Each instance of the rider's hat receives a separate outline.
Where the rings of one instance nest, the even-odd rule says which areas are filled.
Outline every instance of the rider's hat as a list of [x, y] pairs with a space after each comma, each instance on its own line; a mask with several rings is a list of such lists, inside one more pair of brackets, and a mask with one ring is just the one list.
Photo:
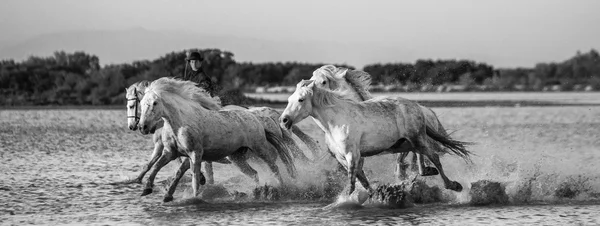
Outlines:
[[202, 61], [203, 59], [202, 55], [199, 52], [195, 51], [193, 52], [186, 57], [186, 61], [195, 60]]

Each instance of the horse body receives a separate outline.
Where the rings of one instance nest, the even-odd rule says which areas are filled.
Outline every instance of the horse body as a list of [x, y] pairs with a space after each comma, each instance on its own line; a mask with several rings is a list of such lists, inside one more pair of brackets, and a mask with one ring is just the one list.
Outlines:
[[[351, 70], [341, 67], [337, 67], [333, 65], [324, 65], [313, 72], [313, 76], [309, 79], [315, 81], [315, 85], [321, 88], [332, 90], [342, 90], [349, 91], [346, 96], [349, 98], [356, 101], [364, 101], [374, 99], [368, 89], [371, 83], [371, 76], [367, 73], [363, 71]], [[430, 108], [417, 104], [420, 108], [425, 116], [426, 124], [439, 133], [447, 135], [446, 130], [440, 122], [436, 114]], [[404, 160], [409, 153], [410, 152], [404, 152], [397, 155], [397, 166], [395, 172], [396, 176], [401, 179], [406, 179], [406, 176]], [[419, 161], [419, 167], [424, 168], [426, 171], [421, 174], [424, 176], [438, 175], [437, 169], [430, 167], [425, 167], [424, 162]], [[407, 150], [412, 147], [408, 144], [403, 144], [402, 148]], [[414, 156], [413, 161], [420, 159], [420, 156]], [[409, 100], [398, 96], [397, 99]], [[444, 151], [437, 154], [443, 155]], [[413, 168], [417, 165], [413, 164]]]
[[[153, 182], [156, 175], [162, 166], [154, 164], [161, 160], [164, 146], [162, 142], [162, 124], [158, 123], [156, 130], [153, 134], [153, 138], [154, 148], [149, 162], [143, 166], [142, 170], [135, 179], [126, 181], [123, 183], [142, 183], [143, 178], [147, 172], [154, 168], [150, 175], [143, 194], [144, 195], [150, 194], [152, 192]], [[126, 89], [127, 111], [128, 119], [127, 123], [130, 130], [137, 130], [139, 119], [141, 112], [141, 108], [139, 107], [139, 103], [143, 97], [146, 88], [150, 83], [147, 81], [141, 81], [131, 85], [130, 87]], [[212, 166], [212, 162], [208, 161], [205, 165], [205, 171], [206, 169], [209, 184], [215, 183], [214, 182]], [[231, 163], [228, 159], [224, 158], [214, 161], [224, 164], [229, 164]], [[185, 160], [179, 158], [179, 160], [182, 164]], [[211, 104], [211, 106], [215, 106]]]
[[[362, 102], [356, 102], [347, 97], [347, 92], [334, 92], [316, 87], [314, 81], [304, 80], [297, 85], [297, 90], [288, 98], [288, 104], [281, 117], [282, 126], [287, 128], [311, 115], [325, 133], [327, 145], [340, 164], [346, 168], [350, 179], [349, 195], [354, 189], [354, 184], [356, 177], [365, 188], [371, 190], [367, 179], [362, 169], [362, 157], [388, 153], [397, 153], [411, 151], [427, 156], [435, 165], [444, 181], [446, 188], [458, 191], [462, 191], [462, 187], [459, 183], [449, 180], [445, 175], [437, 153], [445, 150], [438, 150], [439, 146], [432, 144], [437, 142], [449, 148], [461, 156], [467, 158], [469, 153], [464, 147], [464, 143], [439, 134], [425, 124], [425, 118], [419, 106], [414, 102], [401, 98], [378, 98]], [[404, 142], [411, 145], [413, 149], [401, 148]]]
[[285, 149], [272, 140], [278, 140], [272, 133], [266, 131], [258, 117], [247, 111], [216, 111], [206, 109], [199, 103], [210, 104], [213, 100], [193, 83], [169, 78], [160, 78], [151, 83], [140, 103], [142, 107], [142, 112], [139, 123], [140, 130], [144, 135], [155, 130], [160, 121], [164, 122], [162, 130], [162, 139], [165, 149], [164, 154], [170, 155], [174, 153], [189, 157], [189, 166], [193, 172], [192, 183], [194, 195], [198, 195], [199, 189], [203, 178], [200, 168], [202, 160], [218, 159], [227, 156], [232, 156], [231, 161], [246, 174], [257, 179], [256, 171], [251, 168], [240, 155], [244, 155], [246, 149], [250, 150], [266, 162], [269, 167], [277, 176], [281, 184], [284, 182], [275, 163], [277, 157], [281, 158], [286, 165], [290, 175], [295, 176], [295, 170], [293, 161]]
[[[241, 147], [256, 148], [267, 140], [258, 140], [254, 138], [258, 136], [266, 137], [265, 130], [259, 118], [242, 111], [224, 111], [222, 112], [211, 112], [209, 117], [190, 123], [177, 122], [174, 118], [165, 119], [165, 124], [162, 132], [163, 142], [168, 143], [176, 142], [179, 153], [185, 156], [194, 148], [187, 146], [190, 139], [194, 139], [202, 145], [203, 153], [203, 159], [209, 161], [217, 160], [226, 157], [237, 150]], [[213, 130], [207, 130], [203, 128], [220, 128]], [[197, 124], [193, 126], [187, 126], [191, 124]], [[195, 137], [186, 137], [190, 135]]]
[[[246, 108], [234, 105], [227, 105], [220, 110], [244, 110], [252, 113], [258, 117], [267, 131], [282, 139], [283, 145], [291, 150], [294, 157], [307, 161], [308, 159], [303, 153], [292, 138], [292, 133], [279, 127], [278, 121], [280, 113], [274, 109], [266, 107], [258, 107]], [[124, 182], [127, 183], [141, 183], [144, 176], [147, 172], [153, 169], [146, 184], [146, 187], [142, 195], [146, 195], [151, 193], [154, 179], [161, 167], [157, 162], [165, 162], [160, 159], [170, 158], [163, 155], [162, 125], [158, 125], [153, 135], [153, 139], [155, 147], [150, 160], [135, 179]], [[141, 98], [143, 98], [146, 87], [150, 84], [147, 80], [132, 84], [126, 91], [128, 122], [128, 127], [132, 130], [137, 130], [141, 110], [138, 106]], [[218, 159], [206, 157], [206, 161], [204, 166], [207, 177], [207, 183], [214, 184], [212, 161], [224, 164], [231, 164], [232, 162], [229, 157]], [[313, 157], [318, 147], [314, 140], [299, 129], [296, 129], [292, 132], [313, 151]], [[171, 195], [174, 191], [177, 183], [183, 175], [183, 173], [189, 169], [189, 164], [187, 159], [182, 159], [185, 156], [181, 156], [182, 158], [178, 158], [181, 163], [180, 168], [169, 190]], [[236, 162], [246, 161], [251, 157], [257, 157], [251, 152], [246, 152], [248, 154], [236, 156]], [[173, 198], [167, 197], [166, 200]]]

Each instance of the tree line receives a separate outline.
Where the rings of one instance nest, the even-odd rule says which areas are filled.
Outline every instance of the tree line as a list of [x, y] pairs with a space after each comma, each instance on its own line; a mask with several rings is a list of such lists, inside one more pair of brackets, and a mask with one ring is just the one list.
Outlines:
[[[102, 105], [125, 104], [124, 91], [130, 84], [143, 80], [154, 80], [161, 77], [182, 75], [188, 69], [185, 63], [185, 51], [172, 52], [153, 60], [145, 60], [121, 64], [112, 64], [101, 67], [99, 57], [83, 52], [67, 53], [63, 51], [57, 51], [52, 56], [46, 57], [32, 56], [21, 62], [10, 60], [0, 60], [0, 105]], [[539, 63], [533, 68], [495, 69], [490, 65], [469, 60], [418, 60], [414, 64], [406, 63], [370, 64], [361, 69], [372, 75], [374, 87], [402, 87], [394, 91], [428, 91], [435, 87], [458, 85], [464, 87], [466, 91], [480, 89], [484, 86], [486, 90], [526, 90], [537, 91], [552, 86], [559, 86], [563, 90], [575, 90], [583, 86], [590, 87], [594, 90], [600, 90], [600, 57], [597, 51], [592, 49], [587, 53], [578, 53], [570, 59], [559, 63]], [[231, 102], [242, 101], [239, 97], [244, 92], [253, 92], [256, 87], [275, 86], [292, 86], [302, 79], [310, 79], [313, 71], [324, 64], [292, 62], [253, 63], [235, 61], [233, 53], [216, 49], [196, 49], [205, 57], [203, 68], [221, 88], [221, 94], [235, 97]], [[336, 64], [354, 70], [353, 66]]]

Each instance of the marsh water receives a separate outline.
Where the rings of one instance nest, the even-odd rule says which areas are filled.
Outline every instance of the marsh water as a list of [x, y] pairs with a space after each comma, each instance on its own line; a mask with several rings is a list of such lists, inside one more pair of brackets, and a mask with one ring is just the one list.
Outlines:
[[[113, 185], [109, 183], [134, 177], [149, 158], [152, 147], [151, 138], [126, 129], [126, 110], [0, 110], [0, 225], [60, 225], [64, 224], [133, 225], [208, 225], [218, 224], [257, 225], [383, 225], [394, 224], [459, 225], [596, 225], [600, 223], [600, 106], [579, 107], [483, 108], [435, 108], [441, 121], [456, 139], [478, 142], [472, 148], [474, 165], [467, 165], [461, 160], [448, 154], [441, 158], [449, 177], [461, 183], [465, 189], [459, 193], [442, 189], [443, 201], [401, 209], [390, 209], [368, 206], [364, 207], [323, 209], [331, 200], [291, 199], [283, 197], [278, 201], [231, 200], [206, 197], [207, 203], [183, 205], [190, 199], [190, 186], [184, 181], [175, 194], [175, 204], [162, 204], [165, 182], [175, 171], [178, 164], [171, 163], [159, 173], [153, 194], [140, 197], [143, 186], [139, 184]], [[510, 202], [506, 205], [469, 206], [469, 184], [483, 179], [500, 182], [504, 186]], [[231, 192], [236, 191], [250, 194], [256, 185], [231, 166], [215, 164], [215, 181]], [[318, 191], [323, 185], [322, 171], [336, 167], [334, 161], [326, 159], [317, 163], [299, 163], [300, 178], [296, 180], [287, 179], [292, 186], [301, 187], [310, 185]], [[365, 165], [367, 176], [376, 183], [394, 183], [393, 168], [394, 158], [388, 155], [368, 159]], [[261, 184], [277, 185], [276, 180], [259, 162], [251, 162], [260, 174]], [[318, 128], [310, 121], [305, 121], [299, 126], [323, 144]], [[430, 185], [443, 187], [439, 176], [423, 179]]]

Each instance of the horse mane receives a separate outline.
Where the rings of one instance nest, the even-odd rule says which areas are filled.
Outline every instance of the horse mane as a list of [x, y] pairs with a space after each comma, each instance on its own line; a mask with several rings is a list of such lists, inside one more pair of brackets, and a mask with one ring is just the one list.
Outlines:
[[371, 84], [372, 79], [370, 75], [366, 72], [358, 70], [348, 70], [343, 77], [347, 83], [348, 82], [351, 85], [359, 95], [361, 97], [363, 101], [366, 100], [371, 99], [373, 98], [370, 92], [369, 93], [369, 88]]
[[[369, 89], [372, 80], [371, 75], [363, 71], [357, 70], [351, 70], [347, 68], [341, 67], [337, 67], [333, 65], [324, 65], [313, 72], [313, 75], [319, 73], [323, 75], [331, 81], [335, 81], [337, 83], [344, 81], [350, 85], [356, 93], [363, 101], [365, 100], [372, 99], [372, 95], [370, 94]], [[336, 87], [340, 87], [339, 85]]]
[[349, 90], [339, 89], [331, 90], [320, 88], [316, 86], [308, 86], [315, 83], [313, 80], [302, 80], [298, 85], [301, 92], [305, 92], [311, 94], [312, 98], [311, 100], [313, 105], [316, 107], [325, 107], [334, 106], [340, 103], [356, 102], [352, 97], [353, 93]]
[[204, 108], [210, 110], [217, 110], [221, 109], [221, 105], [220, 101], [216, 98], [211, 97], [209, 93], [202, 88], [196, 86], [196, 83], [190, 81], [186, 81], [174, 78], [168, 77], [162, 77], [150, 83], [150, 84], [146, 89], [146, 93], [152, 91], [158, 93], [163, 93], [161, 92], [169, 93], [180, 96], [184, 99], [194, 103], [200, 104]]
[[127, 92], [126, 95], [134, 95], [133, 90], [134, 92], [134, 90], [138, 92], [139, 96], [143, 96], [144, 93], [150, 82], [146, 80], [144, 80], [134, 83], [127, 88]]

